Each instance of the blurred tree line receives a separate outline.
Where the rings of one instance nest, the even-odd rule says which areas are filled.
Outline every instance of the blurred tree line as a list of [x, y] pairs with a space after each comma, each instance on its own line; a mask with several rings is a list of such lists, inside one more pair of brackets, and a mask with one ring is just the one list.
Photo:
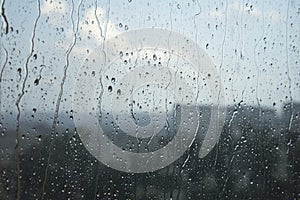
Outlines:
[[[259, 199], [282, 200], [300, 199], [300, 104], [286, 104], [281, 116], [276, 115], [276, 110], [247, 106], [241, 102], [227, 109], [227, 116], [219, 142], [211, 152], [205, 158], [201, 159], [197, 156], [201, 145], [201, 140], [196, 140], [182, 157], [169, 166], [157, 171], [142, 174], [126, 173], [114, 170], [100, 163], [86, 150], [77, 133], [70, 133], [67, 127], [63, 133], [49, 134], [47, 128], [36, 136], [36, 141], [26, 139], [26, 134], [21, 134], [20, 139], [23, 144], [20, 149], [21, 181], [21, 199], [50, 199], [195, 199]], [[15, 199], [17, 191], [17, 179], [15, 155], [11, 155], [2, 152], [0, 162], [0, 199]], [[6, 130], [2, 130], [2, 135], [8, 135], [14, 139], [16, 133]], [[5, 152], [4, 146], [0, 147], [0, 151]]]

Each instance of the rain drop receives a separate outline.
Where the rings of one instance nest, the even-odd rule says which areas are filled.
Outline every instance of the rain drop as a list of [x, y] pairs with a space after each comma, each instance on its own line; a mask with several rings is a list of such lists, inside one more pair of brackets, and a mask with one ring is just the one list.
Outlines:
[[34, 84], [36, 87], [39, 83], [39, 79], [35, 79]]
[[21, 75], [22, 69], [20, 68], [18, 68], [17, 71], [19, 75], [20, 77]]
[[115, 83], [116, 79], [113, 77], [112, 79], [111, 77], [111, 82], [114, 83]]
[[157, 59], [157, 57], [155, 53], [153, 56], [153, 60], [156, 61]]
[[121, 95], [121, 90], [119, 88], [117, 91], [117, 95]]

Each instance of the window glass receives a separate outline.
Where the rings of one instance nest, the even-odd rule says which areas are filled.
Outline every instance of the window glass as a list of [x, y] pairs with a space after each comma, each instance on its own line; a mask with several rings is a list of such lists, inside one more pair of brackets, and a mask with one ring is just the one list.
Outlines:
[[1, 0], [0, 75], [0, 199], [279, 199], [300, 199], [300, 55], [299, 50], [300, 38], [300, 2], [295, 0], [279, 1], [239, 1], [235, 0], [217, 1], [180, 0], [174, 1], [148, 1], [126, 0], [117, 1], [57, 0], [9, 1]]

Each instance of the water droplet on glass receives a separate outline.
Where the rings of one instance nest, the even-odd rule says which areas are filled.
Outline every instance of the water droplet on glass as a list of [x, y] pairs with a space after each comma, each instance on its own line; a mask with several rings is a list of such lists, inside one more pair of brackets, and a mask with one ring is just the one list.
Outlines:
[[39, 79], [37, 79], [34, 81], [34, 85], [37, 86], [39, 83]]
[[156, 61], [157, 59], [157, 57], [155, 53], [153, 56], [153, 60]]
[[21, 68], [20, 68], [18, 68], [17, 71], [20, 77], [22, 70]]
[[109, 86], [108, 89], [109, 92], [112, 92], [112, 86]]
[[117, 95], [121, 95], [121, 90], [119, 88], [117, 91]]

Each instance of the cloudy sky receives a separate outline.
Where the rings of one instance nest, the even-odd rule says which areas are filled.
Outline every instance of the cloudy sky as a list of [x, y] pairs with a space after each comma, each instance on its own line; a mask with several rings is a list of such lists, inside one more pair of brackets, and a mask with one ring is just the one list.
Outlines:
[[[295, 0], [285, 1], [237, 1], [233, 0], [221, 1], [139, 1], [135, 0], [105, 1], [60, 1], [56, 0], [20, 1], [5, 1], [4, 6], [7, 23], [2, 15], [1, 24], [1, 97], [1, 115], [17, 114], [16, 101], [21, 93], [21, 99], [18, 105], [23, 112], [20, 118], [28, 119], [35, 109], [41, 112], [40, 119], [52, 121], [53, 116], [47, 113], [54, 113], [59, 106], [59, 113], [65, 113], [70, 112], [73, 92], [76, 76], [84, 60], [98, 47], [105, 41], [119, 34], [133, 30], [145, 28], [160, 28], [177, 32], [197, 42], [213, 61], [219, 71], [225, 91], [226, 104], [233, 104], [242, 101], [247, 104], [274, 107], [279, 110], [284, 102], [295, 101], [300, 101], [300, 55], [299, 50], [300, 38], [300, 2]], [[8, 34], [4, 32], [8, 26]], [[208, 96], [202, 93], [204, 99]]]

